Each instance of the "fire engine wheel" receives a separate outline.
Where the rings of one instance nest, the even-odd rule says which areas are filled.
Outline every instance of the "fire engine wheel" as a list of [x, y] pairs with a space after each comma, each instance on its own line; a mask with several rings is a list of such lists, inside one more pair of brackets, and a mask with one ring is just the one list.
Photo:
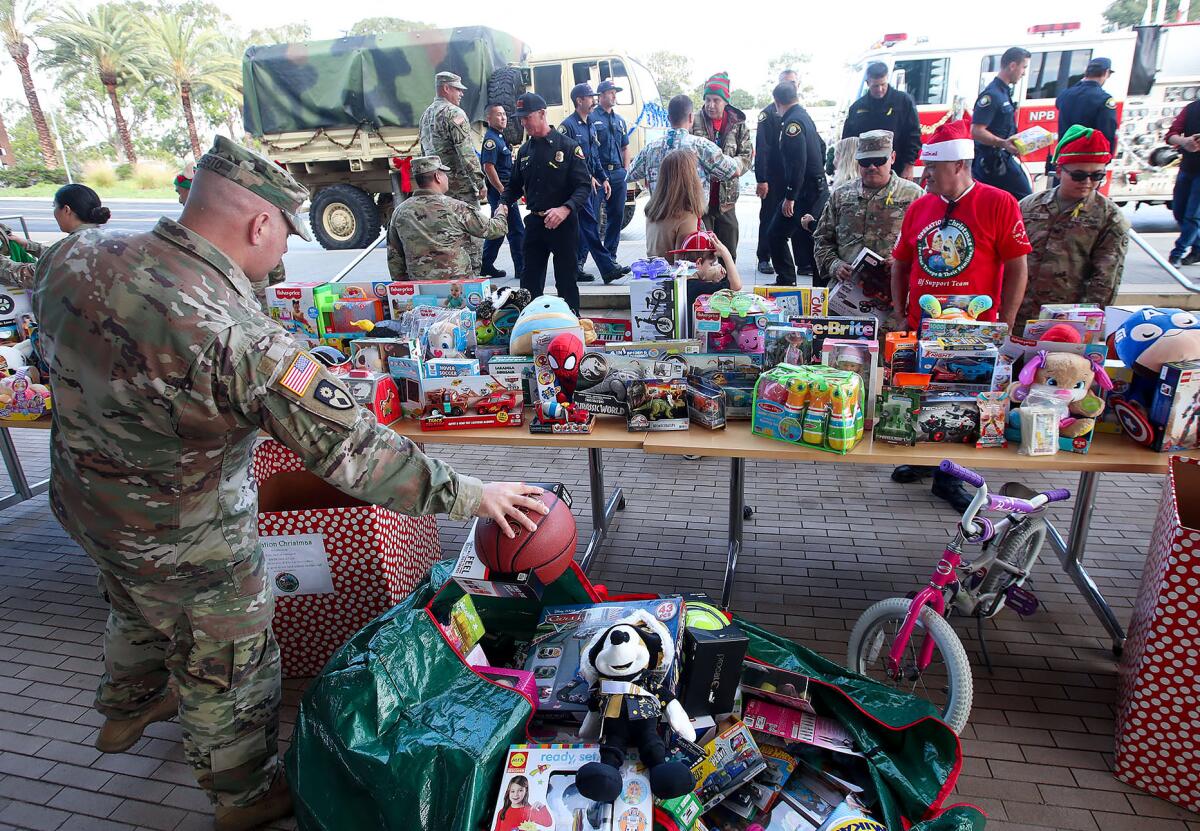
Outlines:
[[313, 233], [319, 243], [327, 250], [363, 249], [379, 237], [381, 225], [378, 209], [370, 195], [352, 185], [338, 184], [321, 189], [312, 198], [309, 214]]
[[520, 120], [515, 115], [517, 98], [526, 91], [521, 81], [521, 70], [515, 67], [504, 67], [492, 73], [487, 84], [488, 102], [492, 104], [498, 103], [503, 106], [508, 117], [508, 123], [503, 133], [504, 140], [515, 149], [523, 141], [524, 133]]

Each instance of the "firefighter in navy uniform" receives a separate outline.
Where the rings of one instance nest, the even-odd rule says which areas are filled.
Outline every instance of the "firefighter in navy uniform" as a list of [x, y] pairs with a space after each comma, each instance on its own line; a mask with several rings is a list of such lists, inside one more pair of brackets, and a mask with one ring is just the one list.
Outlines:
[[[1102, 86], [1112, 74], [1111, 59], [1099, 57], [1091, 60], [1086, 68], [1083, 80], [1062, 92], [1055, 101], [1058, 114], [1057, 134], [1064, 136], [1071, 126], [1077, 125], [1098, 131], [1108, 140], [1110, 151], [1116, 157], [1118, 123], [1116, 109], [1116, 100]], [[1054, 171], [1049, 157], [1046, 164], [1048, 173]]]
[[1011, 88], [1025, 75], [1031, 53], [1019, 47], [1012, 47], [1002, 55], [1000, 72], [981, 93], [973, 109], [971, 134], [975, 144], [975, 156], [972, 167], [973, 179], [1003, 189], [1019, 200], [1033, 192], [1030, 181], [1019, 162], [1019, 152], [1010, 137], [1016, 132], [1016, 108], [1011, 95]]
[[556, 288], [559, 296], [578, 314], [580, 302], [577, 277], [578, 216], [592, 193], [592, 178], [582, 150], [572, 138], [550, 128], [547, 118], [545, 99], [534, 93], [526, 93], [519, 98], [516, 112], [529, 138], [519, 149], [513, 171], [503, 195], [503, 202], [511, 207], [524, 195], [529, 210], [524, 247], [525, 270], [520, 284], [536, 298], [544, 293], [548, 258], [553, 255]]

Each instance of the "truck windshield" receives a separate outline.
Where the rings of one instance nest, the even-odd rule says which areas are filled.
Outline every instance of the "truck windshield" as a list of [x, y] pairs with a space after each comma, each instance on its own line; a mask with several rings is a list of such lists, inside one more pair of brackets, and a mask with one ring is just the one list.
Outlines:
[[652, 104], [661, 105], [656, 81], [648, 69], [635, 60], [629, 59], [628, 64], [633, 76], [637, 81], [642, 98], [644, 104]]

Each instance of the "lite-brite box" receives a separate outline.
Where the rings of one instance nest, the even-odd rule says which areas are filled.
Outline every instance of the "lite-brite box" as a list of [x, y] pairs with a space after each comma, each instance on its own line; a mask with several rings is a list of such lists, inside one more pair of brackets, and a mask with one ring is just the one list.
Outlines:
[[754, 388], [762, 371], [762, 355], [697, 353], [679, 356], [687, 368], [687, 377], [692, 384], [714, 386], [725, 394], [725, 415], [727, 419], [750, 419], [752, 415]]
[[782, 364], [760, 375], [755, 391], [752, 432], [766, 437], [841, 454], [849, 453], [862, 438], [865, 425], [862, 384], [858, 374], [821, 366], [796, 367]]
[[1200, 447], [1200, 360], [1163, 364], [1149, 417], [1154, 430], [1152, 449], [1168, 453]]
[[[539, 714], [544, 717], [557, 716], [561, 719], [582, 720], [588, 709], [589, 685], [579, 673], [580, 653], [583, 647], [594, 634], [639, 610], [648, 612], [667, 627], [675, 643], [677, 656], [682, 635], [683, 602], [680, 596], [669, 596], [654, 600], [630, 601], [587, 605], [551, 606], [544, 608], [526, 658], [525, 669], [534, 673], [539, 687]], [[678, 688], [679, 668], [676, 662], [657, 673], [654, 682], [661, 682], [673, 694]]]
[[613, 415], [625, 417], [629, 416], [628, 383], [638, 381], [679, 379], [684, 377], [686, 366], [678, 359], [668, 360], [669, 356], [660, 350], [637, 350], [631, 354], [594, 347], [587, 347], [579, 367], [579, 378], [575, 396], [575, 402], [597, 415]]
[[1010, 137], [1022, 157], [1053, 145], [1057, 141], [1058, 135], [1038, 125], [1034, 125], [1018, 132]]
[[880, 326], [874, 317], [864, 316], [830, 317], [806, 316], [791, 316], [784, 322], [790, 326], [807, 327], [812, 330], [813, 342], [813, 353], [812, 361], [819, 363], [824, 340], [830, 337], [835, 338], [861, 340], [876, 340], [880, 333]]
[[631, 313], [632, 339], [654, 341], [676, 339], [685, 337], [687, 324], [687, 299], [686, 276], [642, 278], [632, 280], [629, 285]]
[[654, 807], [648, 777], [639, 763], [636, 751], [631, 749], [620, 771], [623, 784], [622, 792], [612, 804], [602, 806], [580, 796], [575, 783], [576, 774], [586, 763], [600, 761], [599, 746], [591, 744], [561, 745], [511, 745], [505, 764], [489, 831], [651, 831]]
[[759, 295], [725, 290], [713, 295], [701, 295], [692, 306], [693, 336], [700, 341], [702, 351], [710, 353], [735, 353], [762, 354], [765, 343], [765, 330], [769, 324], [782, 322], [783, 318], [774, 300]]
[[417, 306], [433, 306], [455, 309], [476, 309], [483, 298], [490, 290], [490, 278], [469, 278], [471, 279], [410, 282], [401, 281], [391, 282], [387, 285], [387, 298], [392, 318], [398, 318], [405, 312]]
[[323, 335], [319, 305], [323, 297], [336, 295], [332, 284], [316, 281], [304, 282], [287, 282], [266, 287], [267, 306], [270, 317], [300, 340], [311, 346], [319, 345]]
[[763, 361], [763, 369], [768, 369], [782, 363], [794, 365], [802, 365], [813, 363], [814, 356], [813, 333], [810, 326], [797, 326], [769, 325], [766, 331]]
[[799, 316], [824, 316], [830, 314], [829, 308], [830, 296], [829, 290], [823, 287], [763, 286], [754, 286], [754, 294], [773, 300], [776, 304], [779, 314], [784, 317]]
[[702, 755], [695, 759], [684, 758], [690, 765], [696, 785], [695, 793], [706, 811], [766, 769], [766, 763], [750, 731], [745, 724], [735, 718], [721, 723], [721, 731], [702, 746]]

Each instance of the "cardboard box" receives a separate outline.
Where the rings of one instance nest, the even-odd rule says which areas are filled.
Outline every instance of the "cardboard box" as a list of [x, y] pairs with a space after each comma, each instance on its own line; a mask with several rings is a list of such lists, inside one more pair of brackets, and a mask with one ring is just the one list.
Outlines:
[[723, 429], [727, 424], [725, 392], [702, 381], [688, 381], [687, 398], [689, 418], [692, 423], [710, 429]]
[[403, 600], [442, 557], [436, 516], [408, 517], [354, 499], [305, 470], [301, 458], [273, 439], [258, 444], [252, 459], [252, 474], [258, 486], [258, 530], [260, 542], [276, 597], [272, 628], [279, 644], [284, 677], [316, 676], [334, 651], [372, 619]]
[[753, 293], [774, 301], [779, 314], [785, 319], [794, 316], [825, 316], [829, 314], [830, 292], [828, 288], [801, 286], [764, 286], [754, 286]]
[[349, 370], [343, 378], [355, 402], [373, 413], [380, 424], [385, 425], [392, 423], [403, 416], [399, 390], [390, 374], [373, 372], [365, 370]]
[[749, 640], [733, 622], [720, 629], [714, 630], [691, 627], [685, 627], [682, 654], [683, 668], [680, 699], [685, 711], [693, 718], [703, 715], [721, 716], [732, 712], [738, 689], [742, 665], [748, 650]]
[[821, 363], [826, 366], [853, 372], [859, 375], [862, 382], [865, 428], [872, 429], [876, 421], [876, 400], [881, 384], [879, 369], [879, 345], [877, 340], [856, 340], [827, 338], [822, 345]]
[[286, 282], [266, 287], [268, 315], [299, 340], [311, 347], [319, 345], [324, 334], [319, 307], [323, 297], [336, 295], [332, 285], [319, 281]]
[[766, 769], [766, 764], [754, 738], [746, 724], [736, 719], [730, 719], [720, 725], [721, 731], [702, 746], [702, 755], [698, 759], [690, 760], [693, 777], [696, 782], [695, 793], [706, 811]]
[[424, 378], [421, 382], [422, 400], [421, 430], [436, 431], [498, 426], [516, 427], [524, 423], [524, 410], [523, 395], [519, 378], [489, 374]]
[[923, 393], [919, 410], [915, 421], [917, 442], [963, 444], [973, 444], [979, 439], [979, 416], [978, 401], [975, 395], [930, 390]]
[[23, 288], [18, 287], [0, 286], [0, 342], [19, 342], [28, 338], [35, 323], [32, 311], [30, 292]]
[[1104, 328], [1105, 314], [1102, 308], [1093, 304], [1046, 304], [1040, 307], [1039, 319], [1047, 319], [1059, 321], [1080, 321], [1085, 324], [1086, 342], [1097, 342], [1103, 340], [1105, 336]]
[[597, 415], [613, 415], [629, 418], [628, 382], [639, 381], [682, 379], [686, 369], [681, 360], [668, 360], [668, 355], [657, 350], [632, 350], [631, 354], [594, 347], [587, 347], [579, 368], [579, 381], [575, 396], [575, 402]]
[[[1008, 380], [1017, 376], [1025, 361], [1042, 349], [1048, 352], [1069, 352], [1087, 357], [1104, 355], [1106, 351], [1106, 345], [1101, 343], [1084, 343], [1034, 342], [1021, 338], [1009, 338], [1002, 347], [995, 382], [999, 386], [1001, 376], [1005, 372], [1005, 386]], [[1080, 453], [1088, 453], [1095, 432], [1073, 438], [1060, 435], [1058, 445], [1060, 451]], [[1019, 443], [1021, 434], [1019, 406], [1011, 406], [1005, 436], [1010, 443]], [[1094, 387], [1093, 392], [1098, 391], [1099, 387]]]
[[353, 368], [391, 374], [390, 370], [389, 359], [393, 357], [404, 358], [415, 357], [418, 348], [415, 342], [398, 338], [373, 338], [365, 337], [351, 341], [349, 357]]
[[1165, 452], [1193, 449], [1200, 446], [1200, 360], [1163, 364], [1149, 417], [1154, 430], [1152, 449]]
[[424, 375], [428, 378], [449, 378], [481, 375], [479, 361], [473, 358], [432, 358], [424, 362]]
[[630, 341], [634, 338], [631, 319], [622, 318], [590, 317], [589, 319], [592, 323], [595, 330], [598, 342], [602, 344]]
[[583, 334], [581, 329], [565, 329], [533, 333], [534, 373], [536, 399], [528, 420], [530, 433], [551, 434], [586, 434], [592, 431], [596, 417], [584, 407], [577, 406], [573, 396], [565, 402], [559, 400], [561, 389], [549, 360], [547, 352], [552, 341], [561, 335], [570, 333], [576, 336], [582, 345]]
[[722, 314], [711, 307], [713, 295], [703, 295], [695, 301], [692, 312], [693, 334], [700, 341], [702, 351], [710, 353], [736, 353], [761, 355], [765, 347], [765, 332], [769, 324], [782, 322], [783, 318], [772, 298], [757, 297], [754, 311], [748, 311], [744, 314]]
[[680, 359], [686, 364], [689, 383], [715, 386], [725, 394], [725, 418], [737, 420], [751, 419], [753, 412], [753, 391], [762, 372], [762, 356], [747, 354], [726, 354], [698, 353], [681, 355]]
[[850, 735], [835, 719], [818, 716], [811, 712], [784, 706], [774, 702], [756, 698], [748, 698], [745, 704], [744, 717], [745, 724], [754, 730], [776, 736], [788, 742], [797, 742], [839, 752], [854, 752], [854, 743]]
[[921, 407], [922, 390], [917, 388], [886, 387], [880, 395], [878, 405], [879, 420], [873, 431], [874, 438], [885, 443], [903, 446], [914, 446], [917, 440], [917, 421]]
[[763, 369], [769, 369], [780, 364], [788, 364], [796, 366], [819, 362], [821, 353], [814, 351], [814, 339], [811, 326], [799, 326], [769, 325], [766, 330], [763, 360]]
[[478, 519], [472, 522], [450, 578], [467, 594], [496, 597], [540, 600], [545, 586], [533, 571], [504, 574], [490, 570], [478, 559], [475, 547], [475, 530]]
[[629, 430], [654, 432], [687, 430], [690, 425], [687, 407], [687, 384], [682, 378], [664, 379], [626, 380], [626, 398], [629, 409], [627, 424]]
[[633, 279], [629, 285], [632, 318], [631, 322], [632, 338], [636, 340], [656, 341], [683, 338], [687, 335], [687, 300], [686, 277], [647, 278]]
[[486, 278], [465, 278], [460, 280], [436, 280], [413, 282], [395, 281], [387, 284], [387, 295], [391, 318], [397, 319], [405, 312], [419, 306], [434, 306], [444, 308], [476, 310], [484, 297], [490, 290], [490, 280]]
[[810, 316], [790, 316], [785, 322], [789, 326], [809, 327], [813, 334], [813, 361], [818, 363], [825, 338], [836, 338], [862, 340], [877, 340], [880, 334], [880, 327], [875, 318], [867, 316], [826, 317]]

